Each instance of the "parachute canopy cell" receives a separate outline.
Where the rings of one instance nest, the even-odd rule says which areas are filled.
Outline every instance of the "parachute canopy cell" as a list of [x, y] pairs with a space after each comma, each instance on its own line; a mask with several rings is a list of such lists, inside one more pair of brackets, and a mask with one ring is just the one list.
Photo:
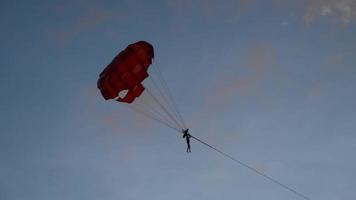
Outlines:
[[[142, 81], [149, 76], [148, 69], [151, 64], [154, 57], [154, 50], [152, 45], [145, 41], [140, 41], [129, 45], [115, 57], [112, 61], [100, 74], [97, 84], [98, 89], [100, 89], [102, 95], [106, 100], [110, 99], [114, 99], [120, 102], [132, 103], [135, 99], [141, 95], [145, 89], [143, 85], [142, 86]], [[119, 94], [122, 91], [128, 91], [124, 97], [120, 97]]]

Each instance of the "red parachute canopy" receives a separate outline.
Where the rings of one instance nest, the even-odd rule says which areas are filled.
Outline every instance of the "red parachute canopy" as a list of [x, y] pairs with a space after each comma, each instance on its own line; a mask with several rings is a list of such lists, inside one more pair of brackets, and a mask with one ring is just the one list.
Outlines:
[[[145, 89], [143, 85], [142, 86], [142, 81], [150, 75], [147, 72], [148, 68], [151, 64], [154, 57], [154, 51], [152, 45], [145, 41], [140, 41], [129, 45], [115, 57], [109, 65], [102, 71], [98, 80], [97, 85], [98, 89], [100, 89], [102, 95], [106, 100], [111, 99], [115, 99], [121, 102], [131, 103], [138, 97], [142, 94]], [[129, 90], [123, 98], [118, 96], [119, 92], [124, 90]]]

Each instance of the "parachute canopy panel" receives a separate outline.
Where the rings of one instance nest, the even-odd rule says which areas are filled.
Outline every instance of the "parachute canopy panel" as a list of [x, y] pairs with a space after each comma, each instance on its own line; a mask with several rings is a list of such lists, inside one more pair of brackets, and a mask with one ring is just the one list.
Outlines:
[[[142, 94], [145, 89], [143, 85], [142, 86], [142, 81], [149, 76], [148, 69], [151, 64], [154, 57], [154, 50], [152, 45], [145, 41], [140, 41], [129, 45], [115, 57], [112, 61], [101, 73], [98, 80], [97, 85], [98, 89], [100, 89], [102, 95], [106, 100], [111, 99], [115, 99], [121, 102], [131, 103], [138, 97]], [[124, 97], [120, 97], [119, 93], [126, 90], [128, 91]]]

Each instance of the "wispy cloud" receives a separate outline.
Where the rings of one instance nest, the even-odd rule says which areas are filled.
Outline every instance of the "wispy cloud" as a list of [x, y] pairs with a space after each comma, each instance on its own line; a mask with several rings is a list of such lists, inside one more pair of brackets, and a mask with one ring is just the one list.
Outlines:
[[262, 71], [266, 69], [266, 67], [270, 66], [272, 64], [273, 60], [273, 50], [271, 45], [269, 44], [258, 44], [250, 49], [247, 54], [246, 59], [246, 66], [255, 70]]
[[[275, 9], [280, 10], [282, 9], [300, 13], [298, 14], [299, 18], [309, 24], [315, 21], [319, 18], [326, 17], [333, 17], [330, 19], [338, 19], [341, 23], [346, 24], [353, 22], [356, 18], [356, 0], [311, 0], [305, 1], [283, 0], [273, 0], [272, 3]], [[249, 0], [226, 1], [222, 4], [219, 0], [206, 0], [204, 1], [200, 0], [196, 1], [190, 0], [168, 0], [167, 2], [170, 7], [180, 11], [193, 10], [198, 13], [213, 17], [220, 16], [226, 16], [231, 19], [238, 17], [242, 13], [249, 10], [258, 5], [255, 0], [247, 1]], [[281, 25], [289, 25], [288, 21], [284, 20]]]
[[281, 23], [282, 26], [286, 26], [289, 25], [289, 20], [288, 19], [284, 19]]
[[[63, 24], [65, 25], [60, 25], [55, 23], [51, 26], [44, 28], [44, 34], [45, 38], [48, 38], [53, 41], [60, 45], [64, 45], [70, 42], [81, 35], [89, 31], [94, 29], [100, 25], [111, 20], [120, 20], [127, 17], [127, 13], [120, 11], [113, 11], [113, 10], [97, 8], [96, 6], [83, 2], [85, 1], [80, 1], [78, 6], [82, 8], [80, 13], [76, 14], [73, 20], [69, 20], [69, 23]], [[68, 8], [61, 6], [56, 6], [53, 8], [54, 12], [62, 13], [66, 12]], [[108, 34], [112, 34], [110, 31]]]
[[243, 68], [245, 72], [237, 75], [235, 74], [220, 74], [212, 86], [206, 90], [206, 97], [204, 98], [206, 106], [210, 107], [225, 105], [227, 106], [234, 102], [234, 98], [237, 94], [242, 95], [249, 95], [257, 90], [257, 82], [262, 78], [269, 68], [273, 65], [274, 61], [274, 50], [270, 44], [257, 44], [249, 49], [246, 54], [245, 59], [239, 66], [239, 67]]
[[195, 1], [191, 0], [168, 0], [167, 3], [169, 7], [175, 10], [180, 11], [190, 11], [194, 10], [194, 12], [199, 13], [205, 16], [210, 17], [224, 16], [226, 20], [230, 20], [235, 19], [243, 12], [249, 9], [255, 2], [255, 0], [229, 0], [222, 3], [218, 0], [199, 0]]
[[307, 6], [304, 16], [306, 23], [310, 23], [314, 21], [315, 19], [323, 17], [330, 16], [335, 17], [340, 20], [343, 24], [347, 24], [354, 21], [356, 18], [356, 1], [354, 0], [310, 0]]
[[273, 4], [276, 9], [280, 10], [284, 10], [295, 13], [298, 19], [305, 21], [304, 22], [309, 25], [316, 22], [321, 19], [325, 18], [329, 20], [336, 20], [341, 23], [345, 25], [349, 24], [354, 22], [356, 18], [356, 0], [309, 0], [305, 1], [283, 0], [273, 0]]

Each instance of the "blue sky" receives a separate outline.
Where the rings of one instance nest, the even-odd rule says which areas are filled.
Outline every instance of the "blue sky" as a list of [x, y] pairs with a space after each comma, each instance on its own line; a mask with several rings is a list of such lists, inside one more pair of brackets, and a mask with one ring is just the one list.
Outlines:
[[0, 1], [0, 88], [2, 92], [0, 103], [0, 199], [8, 200], [75, 199], [133, 199], [198, 199], [300, 199], [299, 197], [269, 182], [193, 141], [191, 154], [185, 154], [185, 144], [180, 135], [157, 123], [132, 112], [125, 105], [104, 101], [96, 87], [98, 75], [117, 53], [131, 43], [145, 39], [154, 45], [156, 59], [165, 77], [183, 116], [193, 134], [294, 188], [313, 199], [356, 199], [356, 172], [356, 144], [356, 70], [355, 66], [356, 42], [356, 2], [352, 0], [307, 0], [299, 1], [261, 0], [219, 1], [215, 0], [109, 1], [38, 1]]

